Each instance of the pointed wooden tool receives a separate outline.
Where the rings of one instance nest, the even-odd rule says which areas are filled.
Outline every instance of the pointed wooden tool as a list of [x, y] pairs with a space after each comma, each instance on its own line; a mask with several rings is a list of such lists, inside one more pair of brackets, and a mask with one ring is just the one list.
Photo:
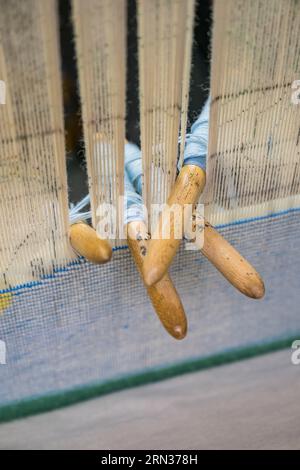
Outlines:
[[[151, 286], [158, 282], [167, 271], [181, 243], [181, 238], [175, 238], [175, 231], [174, 214], [166, 209], [161, 214], [158, 225], [153, 234], [149, 246], [148, 253], [143, 266], [143, 274], [146, 286]], [[195, 204], [198, 200], [202, 192], [205, 185], [205, 171], [198, 166], [194, 165], [186, 165], [181, 170], [178, 176], [171, 194], [167, 202], [170, 209], [173, 204], [179, 205], [182, 209], [182, 215], [185, 204]], [[163, 232], [171, 234], [168, 239], [161, 238]], [[167, 230], [164, 226], [165, 223], [169, 223]], [[182, 226], [183, 224], [183, 216], [182, 218]]]
[[[187, 321], [182, 302], [167, 272], [158, 283], [151, 287], [147, 287], [147, 292], [153, 306], [162, 324], [171, 336], [179, 340], [185, 338], [187, 331]], [[127, 224], [127, 235], [128, 245], [136, 265], [143, 280], [142, 269], [149, 244], [146, 227], [144, 221], [134, 221]]]
[[112, 255], [112, 249], [110, 243], [106, 240], [102, 239], [97, 235], [96, 231], [85, 222], [80, 221], [71, 225], [69, 232], [69, 237], [71, 245], [75, 252], [80, 255], [84, 257], [91, 262], [97, 264], [103, 264], [107, 262], [111, 259]]

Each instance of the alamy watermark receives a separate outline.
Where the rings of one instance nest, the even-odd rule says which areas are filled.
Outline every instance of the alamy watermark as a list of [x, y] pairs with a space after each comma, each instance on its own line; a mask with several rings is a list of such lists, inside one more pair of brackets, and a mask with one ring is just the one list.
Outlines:
[[[131, 204], [127, 211], [127, 222], [138, 220], [144, 220], [147, 227], [147, 231], [151, 234], [151, 239], [159, 239], [166, 240], [171, 239], [186, 240], [186, 249], [190, 250], [202, 248], [204, 243], [204, 228], [205, 224], [203, 204], [173, 204], [170, 206], [167, 204], [152, 204], [150, 210], [150, 217], [148, 217], [147, 207], [142, 204], [135, 206]], [[96, 212], [97, 219], [96, 224], [96, 231], [100, 238], [113, 240], [117, 238], [126, 240], [127, 236], [127, 228], [124, 222], [124, 199], [121, 195], [117, 207], [113, 204], [105, 203], [99, 205]], [[148, 226], [148, 219], [152, 222]]]
[[5, 341], [0, 340], [0, 365], [5, 365], [6, 363], [6, 345]]
[[0, 105], [4, 105], [6, 102], [6, 86], [4, 81], [2, 80], [0, 80]]
[[292, 344], [292, 348], [291, 361], [293, 365], [300, 365], [300, 340], [295, 340]]

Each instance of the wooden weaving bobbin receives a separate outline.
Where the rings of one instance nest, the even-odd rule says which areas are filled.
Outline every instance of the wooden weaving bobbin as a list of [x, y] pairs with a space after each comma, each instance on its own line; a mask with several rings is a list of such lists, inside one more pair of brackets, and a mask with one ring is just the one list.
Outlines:
[[[199, 240], [195, 240], [196, 245], [202, 253], [235, 288], [247, 296], [254, 299], [261, 299], [265, 293], [265, 288], [264, 283], [260, 275], [250, 263], [206, 220], [204, 220], [204, 231], [203, 244], [199, 245]], [[195, 225], [192, 230], [196, 229]]]
[[[204, 243], [203, 247], [198, 247], [201, 251], [214, 265], [228, 281], [242, 293], [254, 299], [259, 299], [263, 297], [265, 292], [264, 282], [258, 273], [242, 255], [236, 250], [212, 227], [208, 221], [205, 221], [204, 239]], [[148, 253], [143, 266], [143, 273], [146, 286], [154, 285], [168, 269], [178, 249], [181, 240], [174, 238], [174, 217], [172, 212], [170, 218], [164, 217], [164, 210], [159, 221], [158, 227], [155, 231], [155, 238], [150, 241]], [[168, 206], [172, 206], [172, 204], [180, 204], [183, 209], [184, 204], [194, 204], [198, 199], [205, 185], [205, 172], [200, 167], [191, 165], [186, 165], [182, 169], [177, 179], [172, 192], [168, 200]], [[162, 220], [170, 221], [170, 239], [163, 239], [159, 238], [163, 229]]]
[[[158, 283], [150, 287], [146, 286], [148, 295], [155, 310], [161, 322], [170, 335], [179, 340], [185, 338], [187, 331], [187, 322], [185, 312], [179, 296], [167, 272]], [[143, 280], [142, 268], [149, 244], [147, 232], [145, 223], [141, 221], [134, 221], [127, 224], [127, 235], [128, 245], [136, 265]]]
[[[146, 286], [150, 286], [159, 281], [168, 269], [181, 243], [181, 239], [176, 239], [174, 235], [174, 216], [171, 212], [169, 220], [165, 215], [167, 211], [163, 211], [160, 217], [158, 225], [154, 232], [149, 245], [148, 253], [143, 266], [143, 274]], [[182, 167], [174, 185], [172, 192], [167, 202], [170, 207], [174, 204], [178, 204], [183, 208], [185, 204], [194, 204], [199, 198], [205, 186], [205, 171], [196, 165], [187, 165]], [[163, 223], [167, 219], [170, 223], [169, 232], [171, 236], [167, 239], [162, 239], [160, 235], [164, 229]]]
[[106, 263], [111, 260], [112, 254], [112, 248], [110, 244], [107, 240], [102, 239], [98, 236], [96, 231], [85, 222], [80, 221], [71, 225], [69, 232], [69, 238], [71, 245], [75, 252], [82, 256], [91, 262], [97, 264], [102, 264]]

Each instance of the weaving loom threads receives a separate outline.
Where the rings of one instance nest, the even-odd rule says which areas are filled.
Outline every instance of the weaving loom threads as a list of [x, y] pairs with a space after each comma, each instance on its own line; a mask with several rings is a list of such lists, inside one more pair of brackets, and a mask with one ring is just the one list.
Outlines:
[[175, 181], [178, 150], [178, 140], [180, 128], [182, 136], [181, 146], [184, 146], [184, 136], [186, 125], [190, 70], [190, 62], [194, 15], [194, 0], [138, 0], [138, 33], [139, 75], [141, 143], [143, 166], [143, 199], [149, 213], [152, 204], [160, 204], [165, 202]]
[[[73, 21], [75, 29], [77, 58], [78, 69], [87, 166], [89, 189], [91, 200], [92, 223], [93, 227], [97, 227], [99, 217], [97, 211], [99, 205], [105, 202], [114, 206], [117, 212], [117, 218], [120, 219], [118, 200], [123, 193], [124, 167], [125, 113], [126, 59], [126, 0], [120, 0], [73, 0]], [[116, 236], [112, 243], [120, 246], [123, 242], [117, 231]], [[109, 213], [111, 217], [110, 226], [114, 225], [113, 215]]]
[[6, 102], [0, 106], [0, 218], [1, 222], [0, 241], [1, 252], [0, 263], [0, 284], [7, 288], [37, 280], [69, 262], [74, 256], [69, 247], [67, 235], [68, 227], [68, 196], [66, 170], [61, 79], [56, 1], [27, 0], [26, 2], [0, 0], [0, 76], [6, 83]]
[[69, 231], [69, 236], [70, 242], [75, 252], [82, 256], [88, 260], [96, 264], [103, 264], [107, 262], [111, 259], [112, 255], [112, 248], [109, 242], [100, 238], [97, 234], [95, 230], [86, 223], [81, 221], [72, 224]]
[[215, 0], [212, 42], [211, 102], [210, 136], [207, 161], [208, 173], [207, 191], [205, 195], [206, 215], [213, 224], [224, 224], [241, 219], [265, 216], [287, 210], [292, 207], [299, 207], [299, 186], [300, 182], [299, 161], [299, 137], [300, 105], [292, 102], [293, 84], [300, 77], [300, 13], [299, 2], [294, 0], [256, 0], [250, 2], [246, 0]]
[[[164, 328], [168, 331], [170, 335], [179, 340], [185, 338], [187, 331], [187, 322], [183, 306], [179, 296], [167, 272], [164, 277], [155, 286], [149, 287], [146, 286], [148, 295], [155, 310]], [[127, 226], [127, 237], [128, 245], [136, 265], [143, 280], [142, 270], [149, 243], [147, 230], [142, 207], [142, 198], [136, 191], [126, 170], [125, 173], [125, 223]], [[132, 156], [137, 155], [137, 147], [130, 143], [126, 143], [125, 150], [125, 168], [131, 168]]]

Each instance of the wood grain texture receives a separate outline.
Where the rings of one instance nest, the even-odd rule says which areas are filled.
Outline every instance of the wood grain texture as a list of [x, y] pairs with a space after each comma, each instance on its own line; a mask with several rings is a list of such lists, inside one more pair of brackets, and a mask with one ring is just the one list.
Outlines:
[[[158, 283], [151, 287], [146, 286], [148, 295], [155, 310], [164, 328], [168, 331], [170, 335], [177, 339], [182, 339], [186, 336], [187, 330], [187, 320], [182, 303], [169, 275], [166, 273]], [[147, 231], [144, 222], [140, 221], [128, 223], [128, 245], [137, 267], [143, 280], [142, 268], [149, 244]]]
[[82, 221], [71, 225], [69, 232], [69, 237], [71, 245], [75, 252], [93, 263], [98, 264], [102, 264], [107, 262], [111, 259], [112, 255], [112, 250], [111, 246], [107, 240], [104, 240], [99, 237], [94, 229]]
[[264, 282], [259, 274], [251, 264], [230, 244], [214, 229], [208, 221], [205, 221], [204, 238], [204, 244], [201, 251], [204, 255], [234, 287], [247, 296], [256, 299], [260, 299], [264, 296], [265, 292]]
[[[151, 286], [160, 280], [167, 271], [180, 245], [181, 238], [175, 238], [175, 225], [174, 214], [170, 211], [170, 217], [167, 216], [168, 210], [162, 212], [157, 228], [152, 235], [147, 255], [144, 262], [143, 271], [144, 280], [146, 285]], [[181, 169], [171, 194], [168, 199], [167, 203], [170, 208], [174, 204], [178, 204], [183, 208], [185, 204], [195, 204], [198, 200], [205, 186], [205, 172], [199, 167], [195, 165], [186, 165]], [[170, 233], [170, 237], [165, 239], [162, 236], [163, 232]], [[167, 223], [170, 227], [164, 227]], [[183, 226], [183, 217], [181, 221]]]
[[300, 449], [300, 413], [299, 404], [300, 366], [293, 366], [290, 361], [291, 353], [288, 349], [279, 352], [204, 371], [175, 378], [162, 382], [119, 392], [62, 409], [6, 424], [0, 425], [0, 449], [129, 449], [285, 449]]

